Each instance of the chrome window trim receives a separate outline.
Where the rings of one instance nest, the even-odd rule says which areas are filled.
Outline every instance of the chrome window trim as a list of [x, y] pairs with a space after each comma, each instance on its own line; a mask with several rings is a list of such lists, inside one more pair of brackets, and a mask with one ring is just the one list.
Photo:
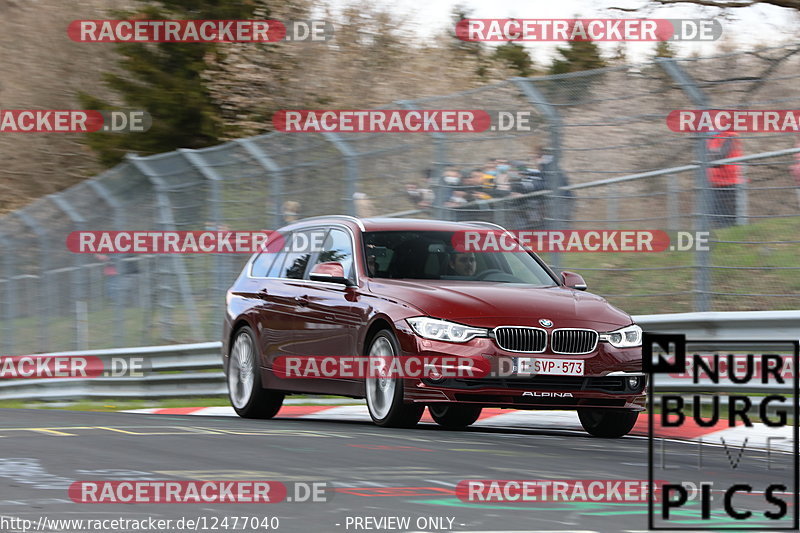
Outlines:
[[348, 220], [357, 224], [359, 228], [362, 232], [366, 231], [365, 227], [360, 219], [356, 217], [348, 215], [324, 215], [318, 216], [305, 218], [292, 224], [299, 224], [304, 223], [308, 221], [317, 221], [327, 219], [336, 219], [336, 218]]
[[[547, 351], [548, 343], [548, 331], [545, 329], [532, 326], [508, 326], [502, 325], [491, 329], [491, 336], [498, 347], [503, 350], [511, 353], [534, 354], [543, 353]], [[522, 351], [506, 349], [497, 342], [496, 331], [499, 328], [533, 330], [542, 331], [545, 335], [545, 340], [543, 348], [541, 351]]]
[[[588, 328], [558, 328], [551, 330], [551, 336], [557, 331], [584, 331], [593, 332], [595, 335], [595, 340], [594, 344], [590, 350], [585, 352], [567, 352], [557, 351], [552, 348], [552, 353], [562, 355], [584, 355], [589, 354], [595, 351], [599, 342], [599, 337], [600, 335], [598, 331]], [[552, 338], [551, 340], [551, 349], [552, 347]]]

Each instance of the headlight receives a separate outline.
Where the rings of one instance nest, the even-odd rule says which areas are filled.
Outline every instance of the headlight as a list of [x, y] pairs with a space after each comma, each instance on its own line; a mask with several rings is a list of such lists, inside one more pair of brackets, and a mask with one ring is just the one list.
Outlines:
[[642, 343], [642, 328], [635, 324], [614, 331], [600, 334], [600, 340], [605, 341], [618, 348], [623, 348], [640, 346]]
[[426, 317], [415, 317], [407, 319], [407, 321], [415, 333], [421, 337], [428, 339], [441, 341], [462, 343], [470, 340], [475, 337], [488, 335], [488, 330], [483, 328], [477, 328], [443, 320]]

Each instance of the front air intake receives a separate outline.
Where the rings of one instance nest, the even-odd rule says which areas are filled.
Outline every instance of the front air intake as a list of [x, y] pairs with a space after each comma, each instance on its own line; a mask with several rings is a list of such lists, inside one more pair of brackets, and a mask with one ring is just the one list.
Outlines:
[[522, 353], [540, 353], [545, 350], [547, 343], [547, 333], [544, 329], [528, 327], [500, 326], [494, 329], [495, 341], [499, 347], [507, 351]]

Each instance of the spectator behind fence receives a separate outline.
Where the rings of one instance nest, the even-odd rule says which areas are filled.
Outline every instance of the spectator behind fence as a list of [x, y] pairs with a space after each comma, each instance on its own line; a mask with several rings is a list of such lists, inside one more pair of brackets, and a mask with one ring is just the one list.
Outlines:
[[412, 182], [408, 182], [406, 185], [406, 193], [412, 203], [418, 208], [426, 208], [432, 205], [434, 195], [431, 189], [419, 187], [418, 183]]
[[507, 160], [498, 159], [497, 162], [495, 180], [495, 196], [505, 196], [511, 192], [511, 175], [512, 171], [511, 166]]
[[282, 214], [285, 225], [296, 221], [299, 219], [300, 203], [296, 201], [289, 200], [285, 202], [282, 207]]
[[463, 190], [454, 190], [449, 199], [445, 202], [444, 207], [455, 209], [460, 207], [469, 202], [467, 192]]
[[469, 177], [466, 183], [466, 188], [468, 201], [487, 200], [492, 198], [491, 192], [494, 188], [494, 176], [486, 173], [484, 170], [479, 169], [475, 169], [470, 172]]
[[110, 301], [115, 304], [120, 302], [119, 272], [113, 262], [108, 255], [102, 254], [95, 254], [95, 258], [103, 264], [102, 271], [105, 282], [106, 298]]
[[[739, 164], [724, 164], [722, 165], [710, 165], [708, 171], [708, 178], [711, 189], [711, 227], [723, 228], [735, 224], [736, 218], [736, 207], [737, 185], [742, 184], [743, 180]], [[707, 141], [708, 161], [738, 157], [742, 155], [741, 144], [736, 132], [731, 131], [727, 132], [717, 132]]]
[[[513, 206], [518, 212], [518, 229], [543, 229], [545, 217], [545, 198], [541, 196], [520, 198], [514, 202]], [[511, 196], [518, 197], [547, 189], [541, 170], [535, 165], [526, 164], [521, 162], [516, 163], [517, 171], [516, 176], [511, 183]]]
[[472, 193], [476, 186], [472, 184], [475, 180], [471, 178], [471, 173], [464, 171], [461, 172], [455, 171], [455, 175], [452, 171], [448, 177], [449, 182], [446, 189], [446, 199], [443, 206], [447, 208], [454, 209], [458, 208], [469, 202], [473, 201]]
[[[533, 165], [517, 162], [512, 166], [508, 160], [492, 158], [482, 167], [459, 172], [454, 166], [447, 167], [442, 174], [442, 184], [445, 189], [443, 206], [450, 209], [458, 209], [469, 203], [512, 195], [517, 196], [545, 188], [542, 184], [541, 172]], [[514, 209], [521, 209], [526, 222], [523, 226], [539, 225], [543, 217], [543, 202], [540, 198], [531, 201], [523, 200], [509, 204]], [[432, 205], [433, 191], [422, 188], [417, 183], [409, 182], [406, 186], [406, 191], [412, 202], [421, 207], [428, 207]], [[431, 203], [421, 199], [431, 197]], [[530, 171], [536, 176], [524, 174]], [[524, 211], [535, 207], [533, 212]], [[506, 210], [509, 206], [500, 206]], [[515, 166], [521, 167], [521, 172]]]
[[483, 166], [483, 170], [482, 181], [485, 187], [489, 188], [494, 189], [495, 185], [495, 181], [497, 173], [497, 159], [492, 158]]
[[445, 186], [455, 187], [461, 185], [461, 174], [456, 167], [448, 167], [443, 173], [443, 182]]
[[367, 218], [375, 216], [376, 212], [372, 201], [366, 193], [360, 192], [353, 193], [353, 199], [355, 207], [356, 216], [360, 218]]

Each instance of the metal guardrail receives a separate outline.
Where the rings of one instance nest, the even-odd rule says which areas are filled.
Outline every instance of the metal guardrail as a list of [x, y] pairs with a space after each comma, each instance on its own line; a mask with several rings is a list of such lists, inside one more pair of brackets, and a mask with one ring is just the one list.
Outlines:
[[[115, 357], [146, 357], [148, 369], [142, 377], [99, 377], [87, 379], [68, 378], [46, 379], [14, 379], [0, 381], [0, 400], [70, 400], [92, 398], [163, 398], [220, 395], [227, 393], [222, 367], [220, 341], [203, 343], [54, 353], [47, 355], [99, 357], [106, 362]], [[732, 312], [717, 312], [647, 315], [633, 316], [634, 320], [647, 331], [666, 333], [684, 333], [689, 340], [717, 341], [736, 340], [800, 340], [800, 310], [794, 311]], [[674, 391], [687, 392], [709, 390], [709, 385], [695, 385], [676, 380]], [[748, 394], [760, 391], [757, 383], [745, 388]], [[769, 392], [790, 392], [790, 389], [769, 387]], [[725, 387], [717, 386], [720, 391]]]
[[142, 377], [115, 377], [23, 379], [0, 380], [0, 400], [64, 400], [98, 398], [161, 398], [220, 395], [227, 393], [221, 362], [221, 343], [217, 341], [193, 344], [125, 348], [52, 353], [47, 355], [66, 356], [98, 357], [104, 361], [104, 368], [108, 368], [107, 364], [113, 357], [145, 357], [147, 369]]
[[645, 330], [663, 333], [684, 333], [688, 339], [714, 341], [737, 340], [800, 340], [800, 310], [785, 311], [719, 312], [683, 313], [633, 316], [634, 320]]

